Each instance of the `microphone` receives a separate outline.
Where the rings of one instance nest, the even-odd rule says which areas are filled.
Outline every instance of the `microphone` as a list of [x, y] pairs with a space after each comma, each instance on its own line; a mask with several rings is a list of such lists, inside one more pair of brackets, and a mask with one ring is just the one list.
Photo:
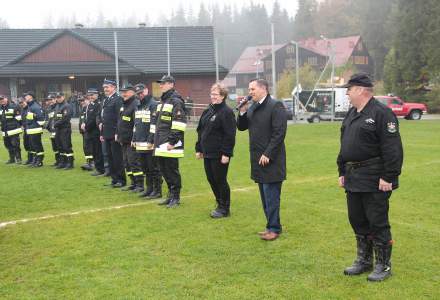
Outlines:
[[249, 95], [247, 96], [243, 99], [240, 102], [236, 107], [235, 109], [238, 111], [241, 108], [249, 102], [252, 98], [253, 97]]

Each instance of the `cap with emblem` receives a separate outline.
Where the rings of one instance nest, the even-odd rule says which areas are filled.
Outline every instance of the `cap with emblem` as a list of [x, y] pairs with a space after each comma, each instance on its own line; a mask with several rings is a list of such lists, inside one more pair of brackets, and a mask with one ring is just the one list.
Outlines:
[[127, 84], [129, 85], [126, 85], [121, 88], [120, 87], [120, 91], [135, 91], [135, 86], [134, 88], [131, 84]]
[[141, 83], [139, 83], [135, 85], [135, 92], [138, 94], [142, 92], [143, 92], [144, 88], [145, 90], [145, 85]]
[[55, 96], [56, 98], [60, 98], [64, 96], [64, 93], [62, 92], [57, 92]]
[[110, 85], [117, 86], [116, 81], [111, 79], [104, 79], [103, 83], [103, 87], [105, 85]]
[[346, 84], [340, 87], [344, 88], [348, 88], [354, 86], [368, 87], [372, 87], [374, 86], [372, 81], [370, 77], [367, 73], [358, 73], [353, 75], [352, 75], [347, 84]]
[[171, 83], [175, 83], [175, 80], [173, 76], [168, 75], [164, 75], [161, 79], [156, 81], [158, 83], [163, 83], [167, 82]]
[[53, 94], [52, 93], [48, 94], [45, 98], [47, 100], [51, 100], [55, 98]]
[[29, 95], [33, 97], [34, 99], [35, 97], [35, 93], [32, 91], [28, 91], [24, 93], [23, 96], [24, 97]]
[[99, 94], [99, 93], [98, 89], [94, 88], [89, 88], [87, 91], [87, 95]]
[[2, 100], [6, 98], [8, 98], [4, 95], [0, 95], [0, 100]]

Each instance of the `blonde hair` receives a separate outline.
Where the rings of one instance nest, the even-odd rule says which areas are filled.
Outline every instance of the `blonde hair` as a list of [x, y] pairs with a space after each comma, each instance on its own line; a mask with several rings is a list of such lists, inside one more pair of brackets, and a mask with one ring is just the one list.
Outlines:
[[224, 98], [222, 99], [225, 100], [228, 96], [228, 90], [224, 85], [219, 83], [216, 83], [212, 85], [211, 90], [218, 90], [220, 95]]

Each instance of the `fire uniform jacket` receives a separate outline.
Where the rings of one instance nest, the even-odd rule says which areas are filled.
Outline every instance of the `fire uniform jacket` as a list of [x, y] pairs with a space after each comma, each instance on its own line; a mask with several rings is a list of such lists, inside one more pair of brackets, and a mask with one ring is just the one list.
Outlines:
[[99, 103], [96, 99], [95, 101], [91, 102], [86, 106], [85, 113], [84, 117], [85, 131], [87, 137], [99, 137], [100, 134], [98, 124], [96, 120], [99, 119], [100, 114], [101, 112], [101, 108]]
[[71, 128], [71, 124], [70, 121], [73, 113], [71, 105], [66, 102], [64, 102], [56, 105], [54, 118], [54, 128], [58, 129]]
[[132, 142], [133, 134], [133, 130], [135, 117], [135, 113], [136, 109], [139, 104], [139, 102], [135, 95], [126, 101], [124, 101], [122, 106], [120, 109], [119, 119], [118, 120], [116, 133], [118, 137], [118, 141], [123, 144], [129, 144]]
[[22, 117], [21, 114], [20, 109], [16, 104], [12, 103], [8, 103], [8, 104], [4, 106], [0, 106], [0, 114], [1, 126], [2, 136], [5, 137], [13, 136], [22, 133], [21, 124]]
[[39, 103], [34, 100], [32, 100], [27, 106], [26, 116], [24, 122], [26, 130], [26, 134], [30, 135], [37, 134], [42, 134], [43, 130], [43, 126], [45, 122], [44, 118], [45, 119], [43, 111]]
[[341, 131], [341, 146], [337, 161], [339, 172], [339, 176], [345, 176], [344, 186], [347, 191], [352, 192], [379, 192], [379, 179], [382, 179], [392, 184], [394, 190], [398, 187], [398, 177], [400, 174], [403, 161], [403, 150], [399, 130], [399, 126], [398, 121], [391, 109], [387, 107], [375, 99], [373, 97], [359, 114], [354, 107], [349, 110], [342, 124]]
[[[161, 101], [157, 108], [157, 112], [155, 120], [155, 126], [151, 124], [150, 131], [150, 140], [153, 139], [154, 143], [154, 155], [161, 157], [169, 157], [178, 158], [184, 156], [184, 132], [186, 128], [186, 121], [184, 100], [173, 88], [163, 94], [161, 97]], [[167, 144], [176, 146], [171, 150], [167, 150]]]
[[157, 103], [152, 96], [149, 95], [140, 100], [138, 107], [136, 108], [133, 132], [133, 143], [134, 141], [136, 151], [141, 152], [145, 152], [150, 149], [147, 148], [148, 140], [150, 133], [150, 125], [154, 120], [156, 113]]
[[80, 107], [80, 111], [78, 127], [80, 133], [82, 134], [86, 133], [81, 129], [83, 123], [84, 125], [85, 123], [85, 119], [87, 107], [86, 106], [84, 107]]
[[47, 110], [46, 117], [46, 128], [51, 134], [51, 138], [55, 137], [55, 133], [54, 122], [55, 112], [56, 104], [52, 104], [54, 105], [49, 106]]
[[101, 115], [97, 122], [102, 122], [102, 130], [101, 135], [106, 139], [114, 139], [115, 135], [121, 107], [123, 102], [122, 98], [116, 93], [115, 93], [109, 97], [104, 98], [102, 104]]

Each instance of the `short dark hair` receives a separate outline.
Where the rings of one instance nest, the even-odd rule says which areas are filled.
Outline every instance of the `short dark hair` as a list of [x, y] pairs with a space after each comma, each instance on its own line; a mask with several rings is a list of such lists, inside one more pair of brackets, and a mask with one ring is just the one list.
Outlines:
[[269, 91], [269, 84], [267, 80], [263, 79], [256, 78], [251, 80], [250, 79], [249, 83], [254, 82], [256, 82], [258, 86], [263, 87], [265, 88], [268, 93]]

